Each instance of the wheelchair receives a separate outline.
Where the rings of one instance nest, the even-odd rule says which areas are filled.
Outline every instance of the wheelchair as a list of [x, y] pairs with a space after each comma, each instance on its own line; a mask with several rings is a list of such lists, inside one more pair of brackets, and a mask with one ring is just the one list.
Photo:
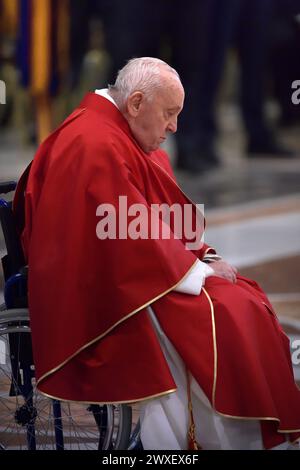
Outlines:
[[[4, 302], [0, 307], [0, 450], [26, 449], [31, 450], [99, 450], [140, 449], [138, 411], [127, 405], [104, 405], [63, 402], [49, 398], [39, 392], [36, 387], [30, 330], [30, 319], [27, 300], [27, 269], [12, 210], [12, 202], [5, 199], [0, 199], [0, 220], [6, 249], [4, 254], [0, 250], [4, 279]], [[8, 194], [15, 190], [16, 182], [0, 183], [0, 194]]]

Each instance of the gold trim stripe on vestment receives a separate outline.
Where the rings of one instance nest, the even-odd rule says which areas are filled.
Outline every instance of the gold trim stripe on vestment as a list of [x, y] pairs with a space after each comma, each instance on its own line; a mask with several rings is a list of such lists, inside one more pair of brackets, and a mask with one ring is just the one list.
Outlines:
[[151, 299], [141, 306], [136, 309], [132, 312], [122, 318], [114, 324], [103, 333], [87, 343], [80, 348], [70, 356], [57, 366], [52, 369], [41, 376], [37, 382], [37, 385], [48, 376], [52, 374], [64, 366], [68, 362], [85, 349], [99, 340], [103, 338], [108, 334], [115, 328], [120, 324], [129, 318], [156, 301], [177, 287], [177, 285], [181, 283], [188, 275], [198, 261], [198, 257], [193, 264], [179, 281], [174, 285], [169, 288], [165, 291], [155, 297]]
[[[280, 424], [280, 419], [275, 417], [247, 417], [239, 416], [228, 414], [223, 413], [217, 410], [215, 403], [215, 398], [217, 378], [217, 348], [216, 333], [214, 313], [214, 308], [213, 303], [207, 291], [203, 288], [204, 293], [208, 299], [210, 305], [212, 322], [213, 345], [214, 355], [214, 373], [212, 397], [212, 406], [216, 413], [224, 417], [233, 419], [248, 420], [263, 420], [270, 421], [268, 420], [276, 421]], [[300, 432], [300, 429], [281, 430], [279, 429], [276, 431], [279, 433], [289, 433]], [[297, 438], [295, 442], [299, 441]]]
[[58, 400], [64, 402], [90, 404], [106, 405], [115, 404], [131, 404], [138, 403], [142, 401], [150, 400], [156, 398], [167, 395], [168, 394], [173, 393], [177, 391], [177, 387], [160, 393], [139, 398], [133, 400], [115, 401], [104, 401], [106, 402], [92, 401], [72, 400], [55, 396], [42, 391], [43, 390], [39, 389], [39, 392], [48, 398]]

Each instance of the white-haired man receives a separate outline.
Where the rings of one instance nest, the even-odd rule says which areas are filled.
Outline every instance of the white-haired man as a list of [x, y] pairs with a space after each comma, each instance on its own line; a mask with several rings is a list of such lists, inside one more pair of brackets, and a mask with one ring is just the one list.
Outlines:
[[177, 72], [159, 59], [139, 58], [131, 61], [120, 71], [114, 86], [87, 95], [80, 105], [40, 147], [30, 169], [20, 182], [15, 201], [15, 211], [20, 206], [25, 187], [25, 223], [22, 227], [22, 241], [29, 265], [29, 300], [34, 358], [38, 388], [49, 396], [64, 400], [110, 403], [141, 402], [141, 437], [145, 449], [179, 449], [194, 448], [197, 442], [204, 449], [272, 448], [298, 438], [300, 429], [300, 393], [293, 378], [288, 342], [264, 293], [255, 283], [238, 275], [235, 269], [219, 258], [213, 249], [204, 244], [186, 249], [191, 239], [185, 229], [180, 236], [173, 218], [155, 217], [158, 207], [191, 208], [192, 223], [198, 220], [195, 206], [177, 186], [166, 155], [159, 147], [168, 134], [176, 131], [178, 116], [183, 107], [184, 92]]

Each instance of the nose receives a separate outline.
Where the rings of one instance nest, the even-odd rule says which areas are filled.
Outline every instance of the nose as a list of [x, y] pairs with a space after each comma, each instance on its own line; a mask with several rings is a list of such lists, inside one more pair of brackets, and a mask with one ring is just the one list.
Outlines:
[[177, 118], [178, 117], [174, 118], [170, 121], [169, 121], [167, 129], [167, 131], [171, 133], [175, 133], [177, 130]]

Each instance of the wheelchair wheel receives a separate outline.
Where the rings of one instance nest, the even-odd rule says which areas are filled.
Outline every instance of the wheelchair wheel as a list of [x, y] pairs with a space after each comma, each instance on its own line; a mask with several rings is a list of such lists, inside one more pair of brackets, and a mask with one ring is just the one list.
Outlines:
[[35, 385], [34, 370], [32, 356], [29, 317], [27, 309], [0, 311], [0, 450], [23, 449], [46, 449], [61, 450], [65, 449], [92, 450], [128, 449], [132, 425], [132, 416], [131, 407], [124, 405], [87, 405], [79, 402], [73, 403], [49, 399], [38, 391]]

